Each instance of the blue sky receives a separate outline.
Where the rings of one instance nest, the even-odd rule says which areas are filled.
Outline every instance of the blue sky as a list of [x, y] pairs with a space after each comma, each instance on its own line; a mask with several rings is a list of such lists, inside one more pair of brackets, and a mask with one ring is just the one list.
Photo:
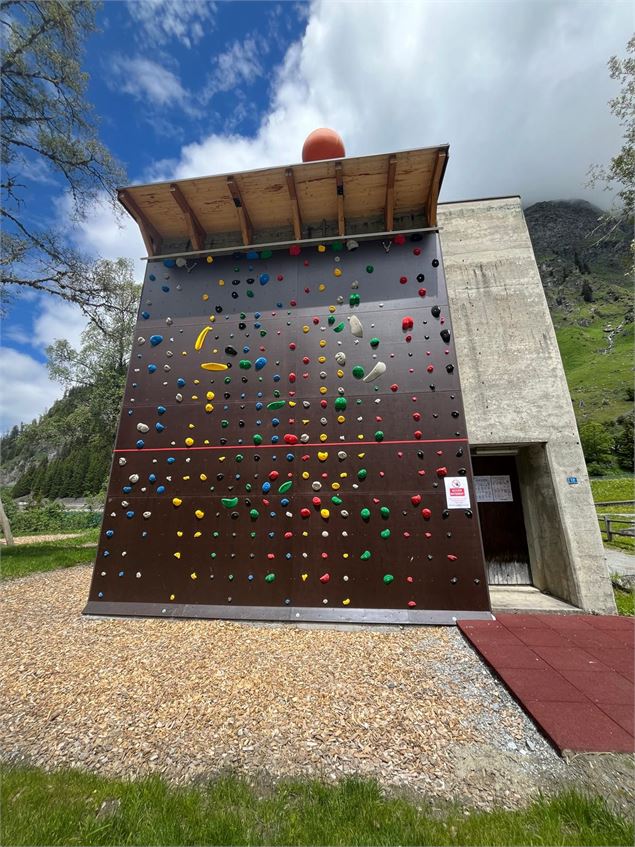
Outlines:
[[[450, 142], [451, 153], [441, 200], [520, 193], [525, 201], [583, 197], [605, 207], [611, 197], [585, 186], [589, 164], [607, 161], [621, 146], [621, 132], [606, 103], [618, 91], [605, 66], [610, 55], [623, 54], [633, 24], [630, 4], [619, 0], [493, 0], [489, 2], [432, 0], [275, 2], [207, 2], [203, 0], [110, 0], [98, 14], [99, 31], [87, 41], [84, 66], [90, 77], [88, 96], [101, 120], [101, 139], [125, 165], [131, 183], [185, 177], [297, 162], [305, 136], [318, 125], [334, 126], [344, 138], [350, 156]], [[64, 390], [47, 378], [45, 347], [60, 336], [77, 343], [85, 322], [78, 310], [52, 297], [19, 295], [4, 325], [0, 362], [4, 378], [2, 429], [42, 413]], [[98, 203], [83, 223], [73, 229], [68, 222], [68, 201], [50, 173], [37, 169], [28, 185], [24, 206], [33, 218], [59, 223], [74, 244], [93, 256], [133, 258], [141, 279], [143, 246], [134, 223], [126, 217], [119, 224], [106, 204]]]

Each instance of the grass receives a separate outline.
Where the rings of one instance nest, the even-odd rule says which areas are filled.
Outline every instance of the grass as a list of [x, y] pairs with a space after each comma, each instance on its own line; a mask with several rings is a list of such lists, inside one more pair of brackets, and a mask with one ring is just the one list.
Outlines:
[[[1, 838], [3, 845], [289, 845], [632, 845], [635, 835], [632, 823], [612, 813], [602, 800], [569, 792], [551, 799], [540, 798], [525, 809], [514, 811], [470, 812], [453, 805], [441, 813], [424, 804], [396, 796], [385, 797], [375, 782], [350, 779], [331, 786], [317, 781], [284, 781], [272, 787], [252, 787], [243, 780], [228, 776], [198, 787], [173, 788], [157, 777], [131, 781], [108, 779], [77, 771], [48, 773], [32, 768], [5, 768], [1, 789], [3, 810]], [[115, 801], [111, 815], [98, 814], [103, 801]]]
[[[5, 580], [23, 576], [33, 573], [71, 567], [78, 564], [89, 562], [95, 558], [99, 528], [84, 531], [76, 537], [45, 542], [38, 542], [10, 547], [2, 547], [0, 563], [1, 579]], [[95, 546], [86, 547], [81, 546], [90, 542]]]
[[[635, 478], [632, 474], [624, 477], [595, 479], [591, 480], [591, 488], [595, 502], [635, 500]], [[606, 546], [635, 554], [635, 537], [626, 537], [614, 536], [612, 542], [605, 542]], [[597, 514], [631, 514], [635, 512], [635, 506], [596, 506]]]
[[614, 593], [618, 614], [626, 616], [635, 616], [635, 597], [634, 593], [615, 588], [614, 589]]

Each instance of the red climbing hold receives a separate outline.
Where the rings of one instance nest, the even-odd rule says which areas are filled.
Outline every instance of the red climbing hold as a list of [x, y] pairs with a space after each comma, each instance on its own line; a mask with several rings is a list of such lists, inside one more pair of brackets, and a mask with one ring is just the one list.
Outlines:
[[312, 321], [314, 325], [318, 325], [319, 323], [319, 318], [317, 317], [313, 317]]
[[291, 299], [293, 300], [290, 300], [290, 305], [291, 307], [295, 307], [297, 305], [297, 301], [295, 299]]
[[428, 508], [423, 508], [421, 512], [422, 515], [425, 520], [429, 520], [431, 518], [432, 514], [431, 510]]
[[420, 440], [422, 437], [422, 433], [420, 430], [416, 430], [414, 433], [414, 438], [418, 440]]
[[422, 497], [420, 494], [416, 494], [411, 497], [411, 502], [413, 506], [417, 506], [421, 503], [422, 499]]
[[275, 558], [275, 554], [273, 553], [268, 553], [267, 556], [268, 559], [271, 560]]
[[422, 250], [418, 247], [415, 247], [413, 250], [413, 254], [417, 256], [420, 255], [421, 251]]
[[296, 256], [300, 255], [301, 251], [301, 250], [300, 246], [296, 245], [292, 245], [289, 249], [289, 254], [292, 256]]
[[408, 583], [412, 583], [414, 582], [414, 578], [411, 576], [407, 576], [406, 580]]
[[409, 333], [405, 338], [406, 342], [410, 343], [412, 341], [412, 337]]
[[273, 481], [277, 479], [279, 475], [279, 473], [277, 470], [273, 470], [269, 472], [269, 479]]
[[277, 281], [282, 281], [284, 278], [282, 274], [278, 274], [277, 277]]
[[290, 531], [288, 531], [284, 533], [284, 538], [288, 540], [289, 539], [293, 537], [293, 533]]
[[294, 372], [290, 372], [288, 378], [290, 383], [295, 383], [297, 378], [295, 373]]
[[322, 408], [327, 408], [328, 404], [327, 400], [325, 399], [321, 399], [320, 404]]
[[458, 559], [457, 555], [449, 554], [448, 553], [447, 558], [450, 561], [457, 561]]
[[291, 350], [295, 350], [296, 349], [296, 345], [295, 342], [291, 342], [289, 345], [289, 349]]
[[418, 291], [418, 295], [423, 298], [424, 297], [425, 297], [427, 293], [427, 289], [425, 288], [420, 288]]
[[398, 390], [399, 386], [397, 385], [399, 384], [393, 384], [390, 386], [390, 390], [393, 392], [399, 391]]
[[317, 507], [321, 506], [321, 498], [317, 496], [316, 496], [312, 498], [312, 502], [314, 506], [314, 507], [318, 508]]
[[300, 511], [300, 516], [305, 519], [310, 517], [311, 513], [309, 509], [307, 508], [302, 508]]
[[413, 608], [416, 607], [416, 602], [411, 600], [407, 604], [409, 608]]
[[325, 584], [329, 582], [330, 578], [330, 574], [329, 573], [325, 573], [319, 578], [321, 583]]
[[310, 361], [309, 357], [305, 356], [304, 358], [303, 356], [303, 364], [305, 364], [305, 365], [310, 363]]
[[411, 330], [414, 326], [414, 322], [413, 317], [407, 316], [402, 319], [402, 330], [406, 331]]
[[298, 441], [298, 437], [294, 434], [286, 434], [285, 433], [284, 438], [285, 443], [293, 445], [297, 443]]
[[426, 539], [430, 539], [432, 537], [432, 533], [430, 532], [425, 532], [424, 535]]
[[394, 237], [394, 243], [397, 245], [401, 246], [405, 244], [406, 240], [405, 236], [403, 234], [399, 234]]
[[400, 279], [400, 284], [405, 284], [408, 282], [408, 278], [405, 276], [401, 276]]
[[434, 371], [434, 367], [432, 365], [428, 365], [427, 367], [427, 371], [428, 373], [432, 373]]
[[420, 421], [421, 417], [421, 415], [419, 412], [415, 412], [412, 416], [413, 418], [416, 422]]
[[447, 476], [448, 470], [447, 472], [447, 467], [444, 466], [437, 468], [436, 472], [438, 477], [442, 478], [443, 477]]

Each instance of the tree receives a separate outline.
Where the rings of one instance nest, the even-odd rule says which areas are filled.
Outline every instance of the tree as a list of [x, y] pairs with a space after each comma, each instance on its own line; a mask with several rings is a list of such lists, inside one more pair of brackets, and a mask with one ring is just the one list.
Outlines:
[[611, 460], [611, 452], [613, 448], [613, 439], [610, 433], [601, 424], [594, 422], [587, 422], [580, 429], [580, 438], [584, 454], [587, 464], [605, 465]]
[[617, 423], [619, 427], [618, 433], [615, 439], [615, 452], [619, 466], [623, 469], [631, 472], [635, 469], [634, 452], [634, 415], [632, 411], [631, 413], [618, 418]]
[[115, 208], [116, 186], [125, 179], [123, 171], [98, 138], [95, 118], [84, 94], [88, 78], [80, 66], [84, 40], [95, 30], [96, 2], [86, 0], [0, 0], [1, 68], [3, 81], [1, 99], [0, 162], [4, 171], [0, 182], [2, 229], [0, 240], [1, 292], [6, 301], [8, 290], [23, 287], [49, 292], [80, 305], [87, 315], [94, 317], [95, 309], [108, 304], [109, 292], [103, 285], [104, 280], [81, 254], [69, 245], [62, 231], [38, 227], [23, 207], [24, 177], [32, 171], [56, 181], [69, 196], [72, 216], [80, 220], [97, 199], [107, 196]]

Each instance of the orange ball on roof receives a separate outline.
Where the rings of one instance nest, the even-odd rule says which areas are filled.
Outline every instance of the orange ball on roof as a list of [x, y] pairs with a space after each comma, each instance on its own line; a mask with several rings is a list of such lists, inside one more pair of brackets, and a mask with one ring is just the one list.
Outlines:
[[337, 159], [345, 157], [345, 149], [343, 141], [340, 135], [332, 129], [326, 128], [318, 128], [309, 134], [304, 143], [302, 151], [302, 161], [307, 162], [331, 159]]

